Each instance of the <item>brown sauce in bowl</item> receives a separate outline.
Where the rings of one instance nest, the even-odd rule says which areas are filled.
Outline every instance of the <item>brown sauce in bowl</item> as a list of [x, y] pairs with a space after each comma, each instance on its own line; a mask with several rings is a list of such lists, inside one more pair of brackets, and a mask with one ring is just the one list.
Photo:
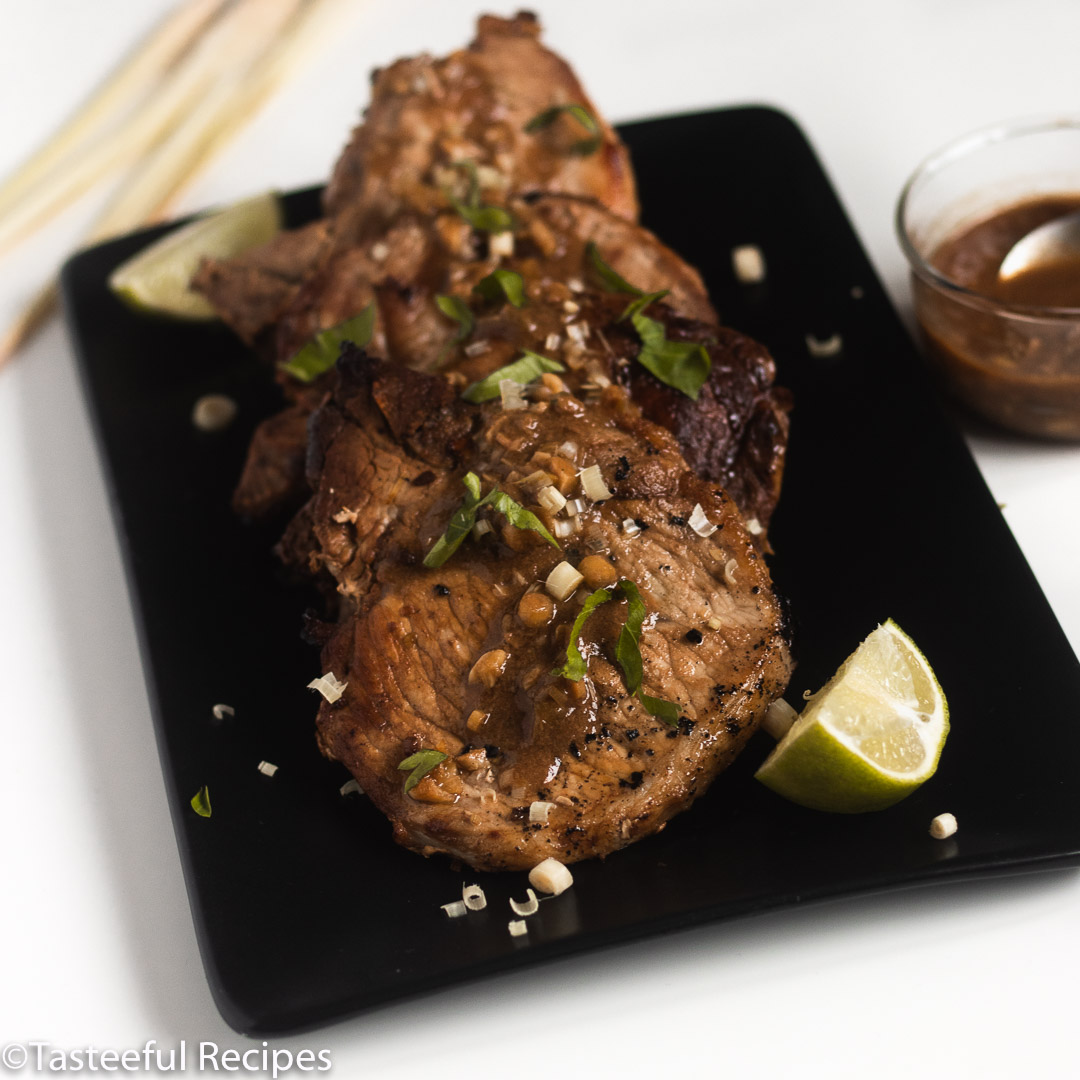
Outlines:
[[932, 358], [950, 391], [982, 415], [1008, 428], [1028, 434], [1067, 439], [1080, 439], [1080, 260], [1064, 260], [1026, 270], [1007, 282], [998, 278], [999, 265], [1012, 246], [1036, 226], [1080, 209], [1080, 193], [1041, 197], [1013, 204], [947, 237], [927, 260], [941, 275], [978, 296], [954, 292], [914, 274], [915, 308]]
[[1041, 307], [1080, 308], [1080, 259], [1059, 260], [1031, 267], [1004, 282], [998, 277], [998, 270], [1004, 258], [1016, 243], [1034, 229], [1048, 222], [1080, 210], [1080, 194], [1073, 197], [1040, 198], [1014, 205], [948, 238], [932, 255], [930, 263], [951, 280], [975, 292], [1010, 305]]

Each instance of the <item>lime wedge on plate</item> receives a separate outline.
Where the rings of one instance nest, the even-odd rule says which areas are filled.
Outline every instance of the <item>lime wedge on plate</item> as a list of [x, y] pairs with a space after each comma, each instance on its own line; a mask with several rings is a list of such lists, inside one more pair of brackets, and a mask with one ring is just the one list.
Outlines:
[[136, 309], [185, 319], [204, 320], [216, 317], [214, 309], [205, 298], [190, 290], [189, 284], [204, 257], [229, 258], [272, 239], [282, 228], [280, 204], [276, 193], [266, 193], [244, 200], [222, 210], [199, 218], [163, 237], [118, 267], [109, 278], [109, 286], [115, 294]]
[[843, 813], [854, 813], [887, 808], [911, 793], [934, 773], [948, 732], [948, 708], [945, 696], [924, 655], [891, 619], [871, 633], [820, 691], [812, 698], [756, 774], [757, 779], [787, 799], [813, 809]]

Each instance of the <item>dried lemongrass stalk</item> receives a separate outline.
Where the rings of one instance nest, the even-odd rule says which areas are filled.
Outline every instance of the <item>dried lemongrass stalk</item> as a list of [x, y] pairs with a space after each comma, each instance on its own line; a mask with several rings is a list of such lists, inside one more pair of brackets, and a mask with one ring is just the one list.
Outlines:
[[[304, 0], [298, 10], [293, 10], [268, 47], [244, 69], [235, 66], [212, 88], [195, 113], [180, 123], [147, 161], [123, 183], [96, 224], [89, 239], [94, 242], [164, 218], [181, 190], [226, 146], [323, 37], [344, 8], [347, 0]], [[286, 9], [297, 7], [296, 0], [273, 0]]]
[[221, 16], [163, 79], [155, 93], [147, 95], [130, 119], [95, 141], [61, 169], [50, 174], [0, 222], [0, 252], [20, 240], [76, 200], [113, 169], [134, 164], [177, 127], [200, 115], [206, 99], [225, 71], [247, 72], [305, 0], [235, 0], [234, 4]]
[[106, 80], [80, 109], [65, 122], [55, 134], [14, 173], [0, 184], [0, 217], [5, 216], [15, 208], [20, 200], [44, 181], [50, 172], [130, 107], [132, 101], [142, 101], [164, 72], [171, 69], [233, 0], [188, 0], [167, 16]]
[[[247, 14], [268, 12], [273, 4], [279, 17], [275, 24], [275, 40], [240, 71], [233, 69], [227, 84], [208, 93], [205, 104], [167, 138], [155, 154], [123, 184], [83, 241], [89, 244], [160, 219], [186, 184], [226, 143], [323, 37], [346, 5], [346, 0], [247, 0]], [[53, 311], [58, 293], [52, 282], [38, 293], [12, 326], [0, 338], [0, 369]]]

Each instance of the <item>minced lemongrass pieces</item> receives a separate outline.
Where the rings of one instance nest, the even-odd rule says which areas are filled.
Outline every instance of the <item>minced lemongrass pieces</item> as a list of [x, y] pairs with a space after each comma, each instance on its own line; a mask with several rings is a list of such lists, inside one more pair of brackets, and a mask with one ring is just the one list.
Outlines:
[[527, 932], [527, 925], [525, 920], [510, 920], [508, 924], [508, 929], [510, 936], [515, 937], [524, 936]]
[[764, 530], [758, 518], [754, 517], [745, 521], [745, 526], [748, 532], [752, 535], [761, 535]]
[[545, 581], [545, 586], [550, 595], [559, 602], [564, 601], [577, 590], [584, 580], [584, 576], [574, 567], [564, 560], [555, 566]]
[[229, 705], [219, 703], [212, 706], [212, 714], [215, 719], [222, 720], [226, 716], [235, 716], [235, 708]]
[[327, 702], [333, 703], [340, 699], [348, 684], [340, 682], [333, 673], [330, 672], [313, 680], [307, 685], [309, 689], [317, 690]]
[[763, 730], [778, 741], [784, 737], [797, 718], [798, 714], [796, 710], [781, 697], [771, 703], [762, 721]]
[[559, 895], [573, 884], [573, 876], [567, 867], [556, 859], [549, 857], [532, 868], [529, 873], [529, 883], [539, 890], [552, 895]]
[[693, 511], [688, 521], [689, 525], [697, 535], [704, 538], [709, 536], [716, 532], [718, 527], [709, 521], [700, 503], [694, 505]]
[[449, 918], [456, 918], [464, 916], [467, 912], [466, 904], [461, 900], [441, 905], [441, 909], [445, 912]]
[[568, 516], [576, 517], [583, 513], [587, 507], [585, 501], [579, 497], [566, 502], [565, 510]]
[[557, 488], [553, 485], [549, 485], [539, 490], [537, 494], [537, 500], [540, 505], [551, 512], [556, 514], [566, 506], [567, 500]]
[[725, 564], [724, 571], [724, 576], [726, 583], [732, 586], [736, 584], [735, 570], [737, 569], [737, 560], [734, 558], [729, 558]]
[[842, 336], [837, 332], [826, 339], [819, 339], [811, 334], [805, 335], [805, 340], [808, 351], [813, 358], [828, 358], [836, 355], [841, 351], [843, 344]]
[[463, 902], [466, 908], [473, 911], [483, 910], [487, 905], [486, 896], [482, 888], [478, 885], [463, 885]]
[[519, 410], [527, 408], [527, 403], [523, 395], [523, 386], [518, 382], [511, 379], [504, 379], [499, 381], [499, 387], [502, 409], [508, 411]]
[[642, 530], [633, 519], [628, 518], [621, 521], [621, 526], [622, 530], [627, 537], [632, 538], [638, 536]]
[[360, 795], [364, 795], [364, 790], [355, 778], [348, 781], [340, 787], [339, 792], [342, 797], [346, 797], [350, 794], [354, 793]]
[[766, 276], [765, 260], [760, 248], [752, 244], [738, 246], [732, 249], [732, 264], [737, 279], [743, 284], [753, 284], [762, 282]]
[[555, 804], [551, 802], [537, 800], [531, 803], [529, 807], [529, 823], [546, 823], [550, 812], [553, 808]]
[[279, 766], [263, 760], [259, 762], [257, 767], [259, 772], [264, 775], [272, 778], [278, 770]]
[[595, 502], [601, 502], [612, 498], [614, 493], [609, 490], [604, 480], [599, 464], [593, 464], [582, 470], [580, 474], [582, 490], [585, 496]]
[[944, 813], [936, 816], [931, 822], [929, 831], [931, 836], [936, 839], [944, 839], [949, 837], [956, 833], [958, 827], [957, 820], [953, 814], [949, 813]]
[[208, 394], [199, 398], [195, 403], [191, 417], [193, 425], [198, 429], [205, 432], [215, 432], [223, 430], [229, 426], [237, 415], [237, 404], [232, 398], [222, 394]]
[[527, 890], [527, 901], [520, 903], [512, 898], [509, 899], [509, 904], [512, 911], [518, 916], [525, 917], [535, 914], [538, 910], [539, 906], [539, 901], [534, 891], [531, 888]]
[[491, 234], [489, 238], [489, 256], [497, 256], [509, 257], [514, 254], [515, 246], [514, 234], [510, 230], [497, 233]]

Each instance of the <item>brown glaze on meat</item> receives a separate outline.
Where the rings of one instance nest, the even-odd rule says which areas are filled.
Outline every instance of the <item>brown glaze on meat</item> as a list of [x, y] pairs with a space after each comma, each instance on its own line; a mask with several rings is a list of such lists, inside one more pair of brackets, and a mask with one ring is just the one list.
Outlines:
[[[791, 665], [781, 611], [764, 562], [767, 524], [780, 490], [790, 404], [764, 347], [719, 323], [698, 272], [636, 222], [636, 199], [626, 151], [602, 118], [595, 152], [576, 152], [585, 131], [565, 112], [543, 131], [525, 131], [528, 121], [553, 104], [591, 104], [566, 64], [540, 46], [533, 16], [482, 18], [472, 46], [447, 58], [402, 60], [375, 76], [372, 104], [335, 170], [325, 197], [326, 219], [235, 261], [205, 264], [195, 282], [243, 337], [283, 362], [321, 331], [376, 305], [376, 329], [367, 354], [347, 345], [337, 365], [308, 385], [276, 373], [289, 406], [258, 429], [233, 503], [247, 517], [294, 513], [276, 551], [288, 567], [311, 577], [324, 594], [327, 621], [307, 618], [326, 670], [347, 683], [344, 695], [318, 712], [318, 744], [352, 771], [406, 846], [423, 853], [444, 852], [483, 869], [529, 868], [549, 855], [566, 862], [604, 855], [660, 829], [730, 763], [786, 685]], [[631, 695], [614, 650], [628, 605], [614, 598], [596, 609], [579, 637], [588, 672], [580, 682], [559, 677], [574, 620], [590, 588], [620, 581], [634, 581], [648, 609], [641, 637], [644, 693], [676, 704], [680, 720], [669, 726]], [[593, 251], [637, 292], [667, 292], [646, 311], [672, 340], [702, 344], [713, 366], [695, 401], [664, 384], [637, 362], [643, 343], [625, 313], [628, 300], [596, 265]], [[530, 509], [559, 540], [560, 549], [485, 508], [486, 534], [470, 534], [444, 566], [425, 568], [422, 562], [463, 500], [468, 471]], [[522, 355], [538, 352], [562, 367], [527, 387], [521, 408], [465, 402], [464, 388]], [[472, 227], [455, 204], [471, 199], [506, 209], [513, 230], [496, 236]], [[546, 600], [545, 579], [560, 560], [582, 568], [589, 586], [562, 600]], [[521, 275], [525, 303], [478, 294], [475, 287], [498, 267]], [[408, 793], [399, 763], [422, 748], [448, 755]], [[613, 497], [597, 502], [585, 495], [579, 471], [595, 463]], [[462, 301], [473, 318], [467, 334], [439, 309], [440, 295]], [[555, 512], [539, 500], [545, 482], [573, 503]], [[688, 525], [697, 505], [717, 529], [703, 538]], [[551, 803], [546, 821], [528, 820], [534, 802]]]
[[[345, 763], [393, 824], [398, 841], [425, 854], [442, 850], [483, 869], [524, 869], [551, 855], [565, 862], [609, 853], [656, 830], [691, 802], [736, 754], [788, 679], [790, 659], [767, 569], [731, 500], [687, 470], [671, 434], [645, 420], [614, 385], [589, 404], [563, 392], [516, 411], [436, 401], [436, 385], [400, 368], [354, 356], [344, 363], [342, 385], [314, 420], [318, 487], [309, 508], [316, 546], [310, 558], [333, 577], [352, 614], [344, 618], [323, 652], [323, 667], [348, 683], [342, 699], [319, 710], [319, 740], [325, 752]], [[596, 610], [580, 637], [589, 672], [578, 684], [552, 675], [565, 660], [569, 630], [587, 589], [559, 604], [549, 625], [529, 628], [517, 616], [518, 603], [564, 558], [578, 564], [589, 553], [604, 555], [616, 576], [634, 580], [649, 610], [641, 642], [645, 692], [677, 703], [682, 719], [675, 727], [653, 717], [629, 694], [613, 652], [626, 607], [614, 600]], [[494, 483], [555, 527], [524, 479], [551, 462], [575, 442], [574, 465], [599, 464], [614, 498], [589, 505], [560, 550], [492, 515], [493, 534], [468, 540], [441, 568], [425, 570], [421, 561], [461, 501], [466, 470], [480, 475], [485, 493]], [[429, 438], [439, 429], [453, 452], [439, 454], [436, 444], [404, 446], [393, 431], [395, 411], [428, 399], [433, 406]], [[418, 749], [438, 749], [449, 757], [407, 795], [398, 763]], [[698, 503], [719, 530], [703, 539], [685, 524]], [[529, 823], [528, 806], [535, 801], [553, 802], [546, 824]], [[621, 523], [636, 519], [636, 534]]]
[[[521, 13], [509, 20], [485, 15], [478, 21], [477, 36], [468, 48], [438, 60], [425, 56], [401, 60], [374, 74], [372, 101], [334, 171], [324, 197], [328, 215], [342, 219], [342, 229], [355, 239], [377, 234], [405, 208], [427, 214], [445, 206], [446, 166], [464, 159], [495, 173], [504, 192], [539, 190], [590, 196], [632, 221], [638, 212], [630, 161], [620, 140], [597, 112], [568, 64], [539, 43], [540, 27], [534, 15]], [[599, 123], [601, 146], [588, 156], [572, 152], [585, 133], [567, 116], [536, 133], [525, 132], [526, 124], [552, 105], [582, 104]]]
[[205, 259], [191, 283], [192, 289], [210, 299], [222, 319], [248, 344], [253, 343], [260, 331], [280, 318], [301, 284], [318, 263], [328, 244], [330, 224], [324, 219], [294, 230], [285, 231], [266, 244], [229, 260]]

